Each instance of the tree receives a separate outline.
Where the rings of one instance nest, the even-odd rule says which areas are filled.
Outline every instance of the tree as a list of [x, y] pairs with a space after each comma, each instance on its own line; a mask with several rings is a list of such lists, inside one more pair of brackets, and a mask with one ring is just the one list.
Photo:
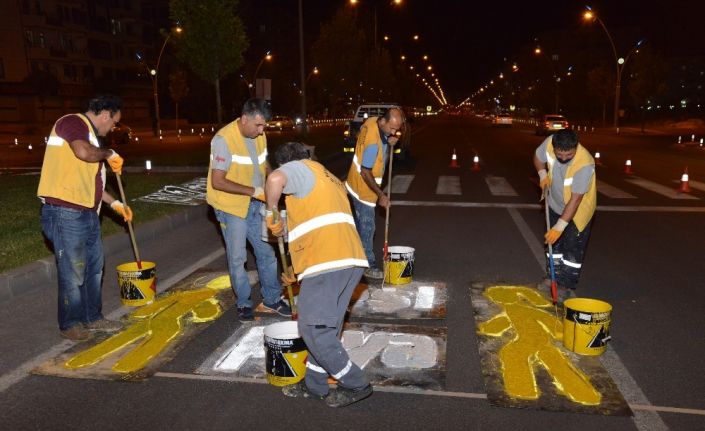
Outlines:
[[660, 56], [647, 46], [639, 51], [638, 55], [634, 56], [633, 60], [628, 88], [629, 95], [639, 108], [641, 113], [641, 121], [642, 133], [644, 130], [645, 114], [645, 105], [666, 93], [668, 89], [665, 83], [668, 72], [668, 67]]
[[186, 0], [170, 0], [170, 16], [184, 28], [183, 34], [176, 41], [178, 59], [188, 64], [195, 74], [208, 82], [212, 82], [215, 88], [217, 122], [222, 124], [222, 106], [220, 90], [220, 82], [224, 77], [240, 68], [244, 64], [243, 53], [248, 48], [249, 44], [242, 21], [235, 13], [239, 0], [201, 0], [197, 2]]
[[602, 106], [602, 126], [605, 127], [606, 123], [606, 114], [608, 101], [614, 96], [615, 88], [615, 81], [614, 70], [604, 64], [596, 67], [588, 71], [587, 78], [587, 84], [591, 94], [598, 99]]
[[178, 123], [179, 119], [179, 102], [189, 94], [189, 90], [186, 73], [182, 70], [177, 70], [169, 75], [169, 89], [170, 95], [175, 104], [175, 117], [176, 129], [179, 129]]

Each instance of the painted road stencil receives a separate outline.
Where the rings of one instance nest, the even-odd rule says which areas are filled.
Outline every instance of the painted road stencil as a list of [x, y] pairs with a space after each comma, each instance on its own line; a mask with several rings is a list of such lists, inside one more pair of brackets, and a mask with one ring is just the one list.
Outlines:
[[629, 407], [597, 357], [579, 356], [562, 347], [562, 309], [558, 309], [558, 318], [550, 301], [533, 287], [500, 285], [490, 286], [476, 284], [470, 289], [475, 316], [482, 369], [490, 402], [500, 406], [614, 415], [632, 415]]
[[351, 317], [369, 317], [395, 319], [445, 319], [447, 297], [445, 283], [414, 281], [407, 284], [395, 286], [384, 285], [383, 289], [380, 285], [369, 285], [362, 283], [358, 285], [351, 300], [350, 311]]
[[[409, 386], [426, 389], [443, 390], [445, 386], [445, 364], [447, 332], [445, 328], [439, 328], [377, 324], [350, 323], [346, 325], [343, 335], [343, 344], [354, 363], [360, 366], [374, 385]], [[243, 325], [230, 337], [195, 371], [199, 374], [218, 375], [264, 379], [265, 375], [263, 330], [266, 325], [280, 320], [265, 319]]]
[[121, 331], [84, 342], [33, 370], [34, 373], [73, 377], [115, 379], [137, 379], [151, 376], [161, 364], [169, 361], [184, 344], [227, 310], [233, 304], [233, 296], [228, 276], [222, 272], [200, 271], [187, 278], [176, 286], [161, 294], [153, 303], [140, 307], [123, 319], [124, 327]]
[[157, 203], [164, 203], [194, 206], [202, 204], [206, 201], [206, 177], [201, 177], [177, 186], [175, 185], [167, 185], [158, 191], [142, 197], [137, 198], [134, 200]]

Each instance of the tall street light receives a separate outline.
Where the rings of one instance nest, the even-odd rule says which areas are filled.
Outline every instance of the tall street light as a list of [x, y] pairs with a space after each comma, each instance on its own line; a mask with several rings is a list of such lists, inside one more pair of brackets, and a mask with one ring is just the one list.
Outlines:
[[268, 50], [265, 54], [265, 56], [261, 59], [256, 68], [251, 83], [247, 85], [249, 86], [251, 95], [252, 95], [252, 85], [257, 85], [257, 79], [258, 73], [262, 65], [265, 61], [271, 61], [273, 57], [271, 53], [272, 52]]
[[[377, 9], [379, 1], [375, 1], [374, 6], [374, 43], [375, 51], [377, 51], [378, 47], [377, 41], [378, 27]], [[392, 1], [386, 0], [390, 3], [396, 6], [400, 6], [404, 0], [390, 0]], [[357, 0], [349, 0], [349, 2], [352, 6], [356, 6], [359, 1]]]
[[621, 80], [624, 67], [629, 58], [643, 43], [644, 39], [639, 40], [630, 50], [625, 57], [619, 57], [613, 40], [603, 21], [596, 15], [590, 6], [586, 6], [586, 10], [583, 15], [583, 18], [587, 21], [596, 21], [600, 24], [608, 38], [611, 45], [615, 60], [616, 70], [616, 83], [615, 92], [614, 113], [613, 126], [618, 134], [619, 132], [619, 112], [621, 88]]
[[159, 135], [161, 130], [160, 125], [160, 113], [158, 91], [158, 75], [160, 63], [163, 54], [166, 46], [171, 37], [174, 33], [179, 34], [183, 31], [182, 27], [177, 22], [177, 24], [173, 31], [169, 32], [162, 45], [154, 68], [149, 70], [150, 77], [152, 81], [156, 123], [155, 136]]

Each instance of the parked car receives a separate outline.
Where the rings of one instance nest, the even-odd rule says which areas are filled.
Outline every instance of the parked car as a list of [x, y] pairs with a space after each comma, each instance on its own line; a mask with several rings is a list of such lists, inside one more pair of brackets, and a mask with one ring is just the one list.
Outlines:
[[287, 130], [293, 130], [295, 126], [294, 122], [291, 118], [284, 116], [274, 116], [271, 120], [266, 123], [267, 130], [280, 130], [278, 131]]
[[[390, 103], [377, 103], [375, 104], [363, 104], [358, 107], [353, 118], [346, 125], [343, 134], [343, 152], [351, 157], [354, 152], [358, 133], [364, 121], [371, 117], [378, 117], [383, 116], [388, 109], [393, 108], [403, 109], [398, 104]], [[411, 118], [407, 117], [403, 129], [398, 132], [399, 142], [395, 147], [395, 159], [400, 160], [405, 160], [410, 157], [411, 151]]]
[[132, 135], [131, 128], [121, 122], [117, 122], [106, 136], [105, 141], [109, 146], [118, 145], [122, 145], [130, 143], [132, 140]]
[[510, 114], [506, 113], [501, 113], [492, 118], [492, 124], [495, 126], [504, 126], [511, 127], [513, 119], [512, 118]]
[[560, 130], [569, 128], [569, 124], [564, 116], [556, 114], [547, 114], [549, 115], [544, 115], [538, 123], [536, 129], [536, 135], [548, 135]]

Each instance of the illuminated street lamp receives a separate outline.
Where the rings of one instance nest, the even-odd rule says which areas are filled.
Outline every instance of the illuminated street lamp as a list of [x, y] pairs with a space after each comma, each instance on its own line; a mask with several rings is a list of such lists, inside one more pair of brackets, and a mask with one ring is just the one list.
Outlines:
[[613, 40], [603, 21], [596, 15], [590, 6], [586, 6], [586, 10], [583, 15], [583, 18], [587, 21], [597, 21], [601, 26], [608, 38], [611, 45], [614, 56], [616, 69], [616, 82], [615, 91], [614, 114], [613, 126], [616, 132], [619, 133], [619, 109], [621, 89], [621, 79], [623, 70], [626, 63], [630, 56], [642, 45], [645, 40], [643, 39], [639, 40], [630, 50], [625, 57], [619, 57]]

